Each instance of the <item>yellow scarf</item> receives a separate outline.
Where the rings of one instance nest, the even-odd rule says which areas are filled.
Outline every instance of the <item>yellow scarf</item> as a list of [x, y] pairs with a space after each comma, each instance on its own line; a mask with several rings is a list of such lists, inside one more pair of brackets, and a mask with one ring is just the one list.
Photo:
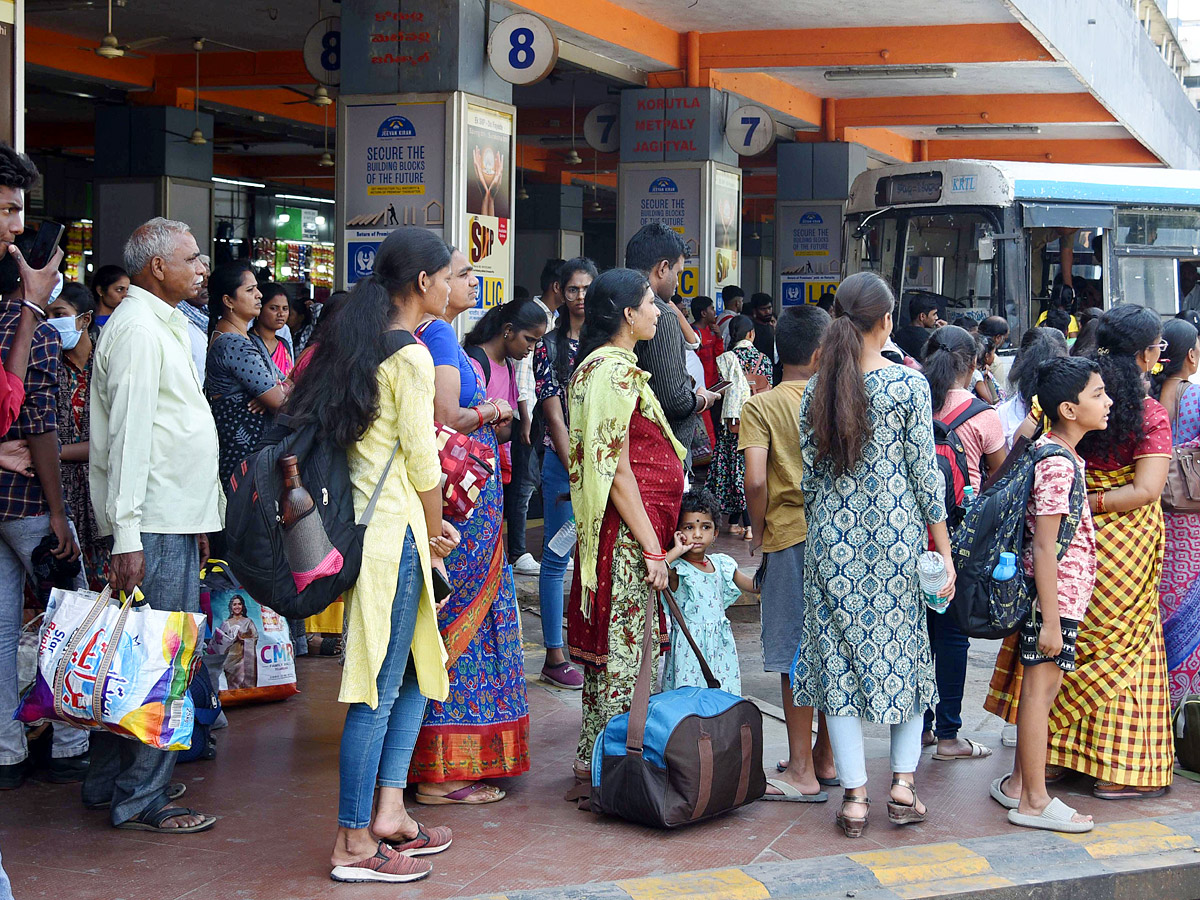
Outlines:
[[591, 615], [592, 596], [597, 586], [597, 569], [600, 534], [611, 488], [628, 434], [631, 417], [640, 402], [642, 415], [659, 426], [672, 443], [680, 460], [685, 459], [686, 451], [675, 438], [659, 402], [649, 386], [650, 374], [638, 367], [636, 355], [631, 351], [605, 344], [580, 363], [568, 386], [569, 454], [569, 483], [578, 537], [582, 606], [585, 618]]

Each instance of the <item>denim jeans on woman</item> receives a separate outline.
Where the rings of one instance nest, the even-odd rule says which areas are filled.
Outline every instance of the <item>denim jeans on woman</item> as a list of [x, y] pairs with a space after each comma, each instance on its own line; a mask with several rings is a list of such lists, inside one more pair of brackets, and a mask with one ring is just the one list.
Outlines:
[[933, 732], [938, 740], [955, 740], [962, 725], [961, 710], [966, 677], [969, 639], [957, 626], [950, 615], [934, 613], [930, 610], [926, 614], [939, 701], [934, 710], [927, 710], [924, 715], [924, 730]]
[[340, 827], [355, 829], [367, 828], [370, 824], [375, 786], [405, 789], [412, 754], [423, 718], [426, 702], [420, 692], [410, 653], [424, 579], [414, 535], [409, 527], [404, 541], [392, 610], [390, 642], [377, 677], [378, 706], [373, 709], [366, 703], [353, 703], [348, 708], [340, 748], [340, 785], [338, 823]]
[[544, 513], [543, 552], [539, 582], [540, 608], [544, 645], [548, 649], [558, 649], [564, 646], [563, 632], [564, 580], [568, 556], [560, 556], [551, 550], [549, 543], [562, 527], [573, 517], [568, 476], [557, 454], [553, 450], [547, 449], [542, 466], [542, 482]]

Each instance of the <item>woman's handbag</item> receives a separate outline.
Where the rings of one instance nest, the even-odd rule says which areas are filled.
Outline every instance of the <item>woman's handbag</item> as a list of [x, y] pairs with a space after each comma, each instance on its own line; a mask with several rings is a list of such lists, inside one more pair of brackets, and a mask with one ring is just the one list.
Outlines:
[[495, 457], [490, 449], [478, 440], [435, 421], [435, 436], [438, 446], [442, 472], [443, 513], [446, 517], [461, 520], [466, 518], [471, 514], [483, 488], [495, 471]]
[[648, 595], [642, 647], [642, 659], [630, 712], [611, 718], [597, 738], [592, 751], [590, 809], [654, 827], [671, 828], [711, 818], [762, 798], [766, 789], [766, 777], [761, 764], [763, 751], [762, 714], [752, 702], [719, 689], [720, 682], [714, 677], [689, 630], [672, 594], [666, 589], [661, 592], [680, 630], [696, 655], [708, 688], [685, 687], [651, 696], [653, 623], [655, 616], [654, 594]]
[[[1160, 497], [1163, 511], [1179, 513], [1191, 513], [1200, 512], [1200, 446], [1185, 444], [1173, 446], [1167, 479]], [[1182, 396], [1188, 384], [1184, 383], [1177, 389], [1173, 413], [1170, 419], [1172, 431], [1176, 428]]]
[[201, 660], [201, 641], [207, 621], [202, 613], [156, 610], [143, 603], [139, 590], [116, 601], [109, 586], [101, 593], [53, 589], [41, 632], [37, 670], [32, 687], [23, 697], [15, 718], [27, 723], [46, 718], [85, 728], [100, 728], [162, 750], [183, 750], [190, 747], [194, 722], [194, 703], [189, 693], [189, 683]]

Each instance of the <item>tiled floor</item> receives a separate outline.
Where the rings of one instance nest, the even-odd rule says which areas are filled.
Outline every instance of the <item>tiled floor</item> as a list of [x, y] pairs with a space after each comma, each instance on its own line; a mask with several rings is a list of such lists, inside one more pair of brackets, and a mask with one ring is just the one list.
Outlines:
[[[1010, 768], [1013, 750], [1000, 748], [998, 721], [978, 709], [995, 645], [984, 644], [972, 650], [965, 733], [996, 748], [992, 759], [967, 762], [923, 762], [918, 776], [922, 797], [932, 810], [928, 824], [902, 829], [888, 825], [882, 803], [887, 787], [886, 731], [869, 728], [871, 790], [877, 805], [866, 838], [850, 843], [834, 829], [834, 804], [759, 803], [722, 819], [671, 832], [659, 832], [580, 812], [560, 798], [571, 784], [570, 767], [579, 727], [579, 697], [529, 682], [533, 771], [502, 785], [510, 795], [498, 804], [476, 808], [416, 807], [420, 820], [453, 827], [455, 847], [434, 859], [434, 875], [426, 881], [404, 887], [334, 885], [328, 878], [328, 857], [335, 830], [338, 740], [345, 709], [335, 701], [340, 668], [332, 659], [307, 657], [298, 661], [302, 694], [278, 704], [229, 710], [230, 728], [218, 734], [219, 758], [178, 767], [177, 779], [187, 783], [186, 804], [221, 817], [216, 827], [205, 835], [169, 837], [113, 830], [104, 813], [84, 811], [76, 787], [32, 782], [0, 797], [0, 848], [18, 900], [192, 900], [301, 900], [337, 898], [443, 898], [817, 856], [1009, 833], [1003, 811], [987, 797], [988, 782]], [[1104, 821], [1185, 812], [1200, 808], [1200, 786], [1179, 778], [1169, 795], [1157, 801], [1112, 803], [1093, 800], [1082, 777], [1058, 787], [1070, 803]], [[753, 609], [738, 609], [735, 616], [748, 693], [778, 704], [778, 678], [758, 672], [757, 627]], [[781, 724], [768, 715], [765, 726], [768, 770], [787, 747]], [[527, 669], [535, 675], [542, 662], [540, 648], [527, 643]], [[526, 612], [525, 634], [538, 635], [537, 618]]]

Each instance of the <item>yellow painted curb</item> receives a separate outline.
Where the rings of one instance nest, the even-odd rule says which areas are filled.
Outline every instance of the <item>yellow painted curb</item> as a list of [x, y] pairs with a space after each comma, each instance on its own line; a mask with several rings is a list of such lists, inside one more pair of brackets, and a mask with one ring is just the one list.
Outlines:
[[1079, 834], [1061, 834], [1062, 838], [1080, 845], [1096, 860], [1120, 856], [1140, 855], [1193, 848], [1196, 844], [1190, 836], [1177, 833], [1165, 825], [1151, 820], [1099, 824], [1090, 832]]
[[991, 869], [987, 859], [959, 844], [939, 844], [850, 854], [848, 858], [870, 869], [881, 885], [888, 887], [917, 884], [940, 880], [962, 878], [989, 873]]
[[723, 900], [769, 900], [770, 893], [766, 886], [738, 869], [727, 869], [704, 873], [689, 873], [660, 877], [651, 877], [618, 881], [616, 886], [627, 893], [634, 900], [709, 900], [714, 897], [719, 897]]

